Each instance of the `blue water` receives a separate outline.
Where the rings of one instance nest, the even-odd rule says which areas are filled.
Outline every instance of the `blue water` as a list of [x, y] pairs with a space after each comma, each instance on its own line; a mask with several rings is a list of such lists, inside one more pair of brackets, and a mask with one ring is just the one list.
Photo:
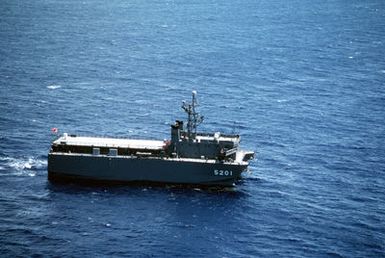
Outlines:
[[[383, 0], [278, 1], [258, 0], [226, 1], [220, 0], [166, 1], [154, 0], [111, 1], [89, 0], [1, 0], [0, 9], [0, 257], [26, 256], [89, 257], [166, 256], [217, 257], [385, 257], [385, 5]], [[47, 154], [52, 136], [49, 129], [58, 127], [59, 131], [79, 134], [157, 139], [169, 137], [169, 125], [176, 119], [185, 118], [180, 106], [182, 99], [188, 100], [193, 89], [198, 91], [201, 112], [206, 118], [200, 130], [229, 132], [236, 131], [242, 135], [242, 147], [259, 152], [236, 188], [222, 191], [165, 187], [98, 187], [50, 184], [47, 180]]]

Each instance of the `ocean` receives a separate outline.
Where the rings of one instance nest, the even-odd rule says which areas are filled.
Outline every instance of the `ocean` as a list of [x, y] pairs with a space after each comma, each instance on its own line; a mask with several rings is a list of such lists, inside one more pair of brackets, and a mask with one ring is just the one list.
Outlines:
[[[114, 0], [108, 1], [92, 0], [1, 0], [0, 9], [0, 257], [342, 257], [385, 257], [385, 2], [381, 0], [276, 1], [258, 0], [189, 0]], [[47, 156], [53, 136], [50, 129], [55, 127], [64, 132], [81, 135], [160, 139], [169, 138], [169, 125], [176, 119], [186, 119], [180, 101], [190, 99], [192, 89], [198, 92], [199, 110], [206, 118], [199, 130], [209, 132], [240, 133], [242, 148], [256, 151], [256, 158], [235, 188], [227, 189], [184, 188], [169, 186], [88, 186], [72, 184], [52, 184], [47, 179]]]

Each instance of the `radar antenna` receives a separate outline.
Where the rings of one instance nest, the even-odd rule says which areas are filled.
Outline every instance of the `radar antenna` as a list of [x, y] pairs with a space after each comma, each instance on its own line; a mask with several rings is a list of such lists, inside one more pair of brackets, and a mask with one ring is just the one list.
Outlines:
[[196, 108], [198, 105], [197, 99], [196, 97], [197, 93], [196, 91], [192, 91], [192, 103], [187, 103], [183, 100], [182, 107], [188, 115], [187, 130], [187, 135], [189, 140], [191, 140], [195, 139], [196, 135], [197, 126], [203, 122], [204, 117], [199, 115], [200, 114], [196, 112]]

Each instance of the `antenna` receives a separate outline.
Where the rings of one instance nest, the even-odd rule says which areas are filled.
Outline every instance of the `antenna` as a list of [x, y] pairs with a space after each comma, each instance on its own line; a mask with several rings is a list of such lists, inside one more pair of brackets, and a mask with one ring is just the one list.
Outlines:
[[196, 112], [196, 107], [198, 106], [197, 97], [197, 93], [194, 89], [194, 91], [192, 91], [192, 100], [191, 104], [187, 103], [184, 100], [182, 103], [182, 107], [188, 115], [187, 129], [187, 133], [189, 140], [195, 139], [196, 134], [197, 126], [203, 122], [204, 117], [199, 115], [200, 114]]

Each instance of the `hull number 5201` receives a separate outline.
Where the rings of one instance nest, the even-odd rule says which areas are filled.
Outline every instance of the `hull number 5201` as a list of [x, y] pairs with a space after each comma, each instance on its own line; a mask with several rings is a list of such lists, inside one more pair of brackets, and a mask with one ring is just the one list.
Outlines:
[[230, 170], [219, 170], [215, 169], [214, 171], [214, 175], [217, 176], [232, 176], [233, 174], [234, 173]]

